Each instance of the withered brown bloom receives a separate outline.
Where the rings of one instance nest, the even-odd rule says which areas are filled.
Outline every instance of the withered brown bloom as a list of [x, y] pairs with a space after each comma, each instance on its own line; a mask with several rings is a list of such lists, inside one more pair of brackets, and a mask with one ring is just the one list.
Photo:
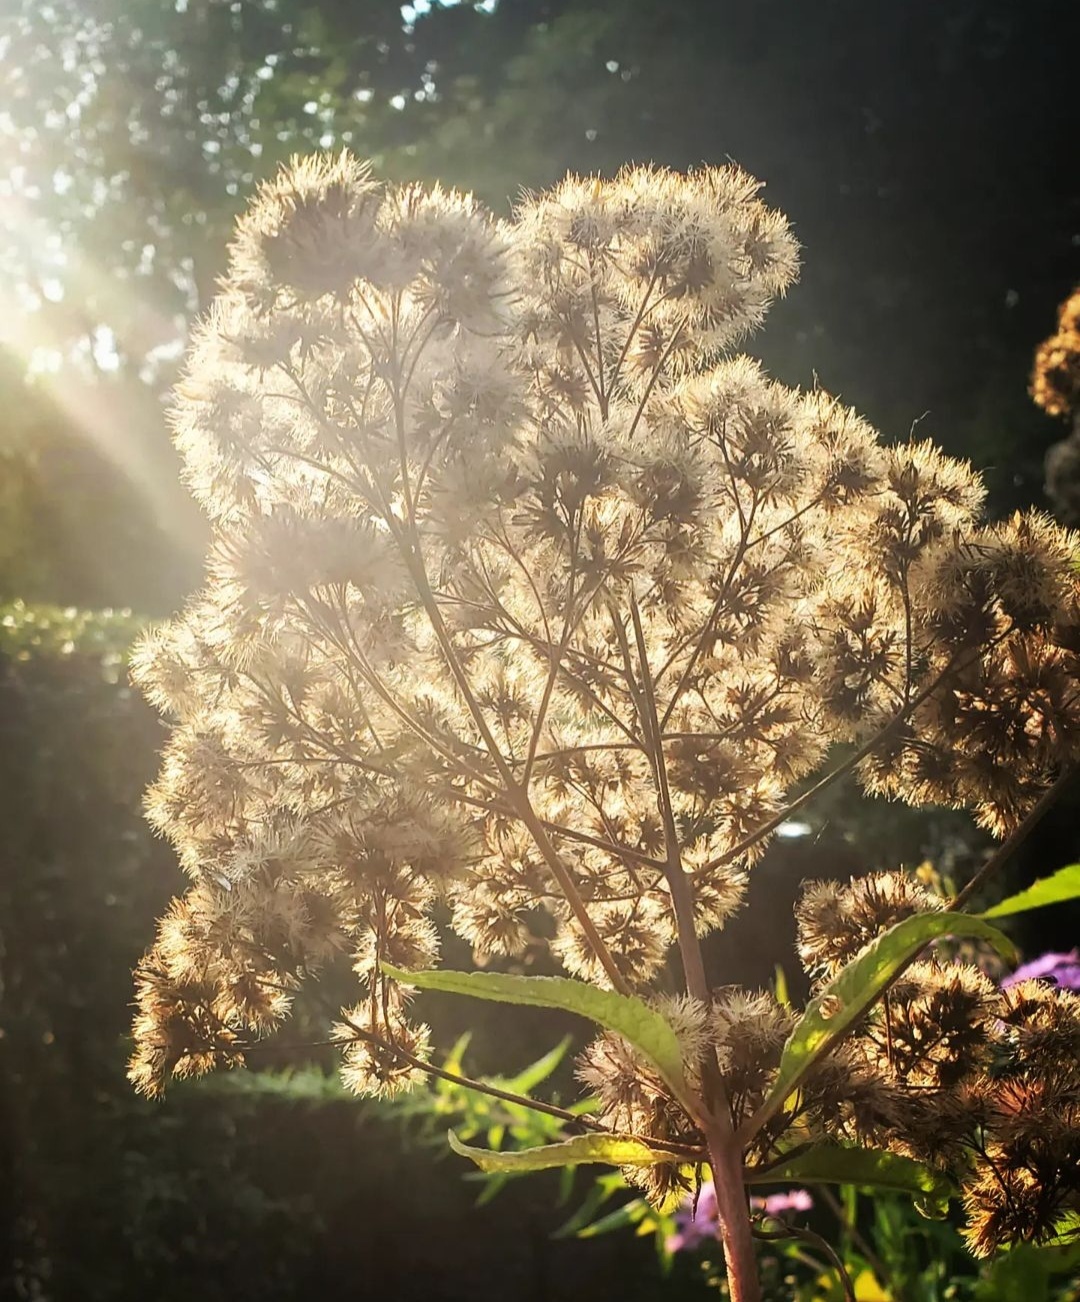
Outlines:
[[1056, 332], [1042, 343], [1037, 350], [1031, 384], [1031, 392], [1035, 402], [1050, 415], [1057, 416], [1067, 415], [1080, 404], [1080, 287], [1062, 303], [1059, 312]]
[[[468, 195], [382, 184], [349, 155], [295, 161], [262, 188], [238, 228], [220, 295], [197, 332], [172, 416], [187, 480], [213, 525], [206, 581], [183, 614], [144, 638], [133, 676], [173, 725], [147, 811], [193, 879], [140, 968], [133, 1081], [155, 1095], [170, 1078], [233, 1063], [284, 1020], [299, 986], [343, 954], [355, 973], [357, 997], [336, 1028], [350, 1087], [384, 1094], [409, 1086], [425, 1067], [428, 1034], [384, 964], [415, 971], [438, 962], [437, 916], [446, 916], [484, 964], [546, 949], [571, 976], [654, 999], [678, 961], [688, 1000], [664, 1007], [682, 1042], [688, 1094], [679, 1096], [624, 1042], [605, 1034], [587, 1050], [581, 1072], [601, 1097], [601, 1124], [678, 1148], [678, 1159], [646, 1169], [652, 1196], [686, 1183], [685, 1160], [710, 1153], [735, 1278], [748, 1299], [743, 1160], [767, 1161], [797, 1136], [865, 1139], [916, 1153], [928, 1114], [956, 1119], [957, 1144], [935, 1143], [934, 1161], [971, 1153], [970, 1206], [992, 1206], [982, 1183], [988, 1145], [1017, 1146], [992, 1107], [1003, 1060], [1026, 1080], [1051, 1069], [1065, 1032], [1027, 1027], [972, 971], [925, 964], [913, 969], [750, 1141], [737, 1138], [768, 1094], [793, 1017], [768, 996], [710, 989], [698, 942], [739, 908], [749, 872], [809, 777], [826, 785], [854, 769], [872, 794], [967, 808], [997, 836], [1011, 832], [1080, 752], [1078, 539], [1038, 514], [986, 525], [978, 476], [925, 441], [886, 446], [865, 421], [827, 394], [787, 389], [734, 350], [797, 276], [797, 247], [786, 223], [738, 168], [628, 169], [612, 180], [570, 178], [500, 222]], [[815, 980], [829, 977], [891, 924], [941, 903], [899, 872], [809, 889], [799, 906], [800, 954]], [[1037, 1238], [1044, 1222], [1028, 1210], [988, 1213], [978, 1246], [1016, 1227]], [[1042, 1179], [1067, 1142], [1037, 1158]], [[1055, 1210], [1073, 1196], [1059, 1181]]]

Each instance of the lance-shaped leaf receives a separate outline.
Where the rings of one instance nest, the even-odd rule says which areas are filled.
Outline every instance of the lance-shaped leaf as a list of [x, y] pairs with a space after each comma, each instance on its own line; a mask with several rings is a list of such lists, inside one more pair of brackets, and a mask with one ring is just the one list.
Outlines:
[[449, 1143], [454, 1152], [471, 1160], [484, 1172], [514, 1173], [594, 1163], [601, 1163], [619, 1166], [646, 1166], [675, 1162], [679, 1160], [674, 1154], [655, 1149], [632, 1137], [597, 1132], [574, 1137], [559, 1143], [512, 1151], [499, 1151], [465, 1145], [451, 1129], [448, 1133]]
[[577, 1238], [593, 1238], [632, 1226], [640, 1226], [652, 1218], [652, 1209], [646, 1199], [638, 1198], [626, 1203], [610, 1213], [583, 1227], [575, 1233]]
[[[1080, 1251], [1080, 1213], [1072, 1210], [1061, 1215], [1055, 1223], [1052, 1237], [1042, 1243], [1043, 1248], [1069, 1248]], [[1069, 1264], [1080, 1264], [1080, 1259], [1075, 1259], [1070, 1253]]]
[[553, 1234], [552, 1238], [564, 1238], [576, 1235], [595, 1221], [599, 1210], [613, 1195], [627, 1188], [625, 1179], [619, 1171], [612, 1171], [596, 1176], [583, 1201], [577, 1209]]
[[489, 1082], [500, 1088], [519, 1095], [526, 1095], [550, 1076], [565, 1056], [571, 1044], [571, 1037], [566, 1036], [555, 1047], [535, 1062], [527, 1066], [519, 1073], [512, 1077], [489, 1077]]
[[563, 977], [527, 976], [490, 972], [462, 972], [446, 970], [404, 971], [383, 962], [382, 969], [395, 980], [420, 988], [466, 995], [491, 1001], [560, 1009], [587, 1018], [622, 1036], [651, 1062], [682, 1104], [693, 1111], [683, 1071], [680, 1046], [674, 1031], [661, 1014], [637, 998], [622, 995], [582, 982]]
[[820, 1145], [800, 1152], [786, 1162], [774, 1163], [758, 1172], [750, 1168], [745, 1174], [746, 1184], [767, 1184], [792, 1180], [807, 1184], [820, 1183], [846, 1184], [909, 1193], [933, 1213], [944, 1216], [953, 1189], [949, 1180], [941, 1173], [926, 1165], [900, 1155], [866, 1148]]
[[1080, 864], [1074, 864], [1060, 869], [1051, 875], [1036, 882], [1032, 886], [1009, 897], [982, 913], [983, 918], [1003, 917], [1053, 904], [1080, 898]]
[[927, 912], [908, 917], [882, 934], [845, 967], [808, 1004], [784, 1046], [777, 1077], [767, 1097], [743, 1129], [740, 1137], [745, 1139], [756, 1133], [783, 1105], [812, 1068], [843, 1037], [905, 967], [928, 943], [946, 935], [976, 938], [988, 942], [1004, 956], [1014, 960], [1015, 948], [1006, 936], [981, 917], [955, 912]]

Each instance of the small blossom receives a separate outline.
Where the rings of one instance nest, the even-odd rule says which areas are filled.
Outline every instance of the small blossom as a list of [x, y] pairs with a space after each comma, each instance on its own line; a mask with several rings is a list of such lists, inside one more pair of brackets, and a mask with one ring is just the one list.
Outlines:
[[1036, 403], [1052, 416], [1065, 415], [1074, 409], [1080, 400], [1080, 287], [1060, 306], [1057, 332], [1043, 342], [1037, 351], [1031, 385], [1031, 393]]
[[1020, 966], [1016, 971], [1002, 980], [1001, 985], [1006, 988], [1024, 981], [1037, 979], [1049, 982], [1062, 989], [1080, 992], [1080, 951], [1074, 949], [1066, 953], [1049, 952]]
[[[696, 1193], [686, 1197], [675, 1214], [676, 1231], [665, 1239], [665, 1248], [670, 1253], [695, 1250], [703, 1243], [716, 1240], [719, 1232], [717, 1201], [713, 1181], [704, 1181]], [[805, 1189], [796, 1188], [764, 1196], [751, 1196], [750, 1201], [751, 1208], [773, 1218], [813, 1210], [814, 1203], [812, 1195]]]
[[786, 1214], [807, 1212], [813, 1209], [814, 1201], [808, 1190], [798, 1188], [762, 1197], [751, 1197], [751, 1206], [764, 1212], [766, 1216], [781, 1217]]
[[718, 1234], [718, 1213], [715, 1189], [713, 1181], [704, 1181], [695, 1194], [685, 1199], [675, 1214], [676, 1231], [665, 1239], [665, 1247], [668, 1252], [692, 1251], [706, 1241], [715, 1241]]

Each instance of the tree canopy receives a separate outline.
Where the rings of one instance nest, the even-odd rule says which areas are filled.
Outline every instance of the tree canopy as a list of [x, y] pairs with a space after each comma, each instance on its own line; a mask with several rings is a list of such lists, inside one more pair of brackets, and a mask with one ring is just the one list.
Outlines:
[[[0, 64], [5, 90], [0, 145], [8, 166], [0, 215], [12, 365], [3, 390], [18, 392], [24, 366], [59, 370], [43, 385], [56, 439], [137, 486], [150, 518], [168, 521], [164, 546], [197, 550], [156, 401], [173, 379], [187, 324], [210, 301], [234, 215], [253, 186], [292, 153], [347, 145], [389, 176], [459, 184], [505, 211], [522, 186], [545, 186], [568, 169], [609, 174], [630, 160], [682, 167], [734, 159], [768, 182], [768, 199], [791, 213], [797, 234], [811, 250], [799, 288], [777, 314], [764, 360], [783, 380], [838, 391], [894, 438], [905, 438], [914, 423], [986, 471], [997, 510], [1040, 500], [1042, 454], [1055, 433], [1025, 395], [1031, 354], [1080, 268], [1080, 188], [1066, 153], [1079, 121], [1069, 73], [1080, 22], [1069, 0], [1046, 0], [1020, 10], [1006, 0], [923, 0], [872, 8], [854, 0], [807, 5], [796, 0], [503, 0], [481, 4], [313, 3], [296, 0], [4, 0], [0, 10]], [[45, 498], [54, 491], [54, 461], [25, 430], [23, 395], [4, 420], [3, 442], [34, 462]], [[56, 558], [42, 594], [63, 600], [123, 596], [124, 581], [93, 585]], [[77, 365], [102, 402], [91, 446], [77, 433], [89, 405], [71, 377]], [[102, 521], [84, 522], [80, 537], [93, 556]], [[23, 584], [19, 568], [6, 563], [0, 585], [13, 593]], [[128, 600], [152, 598], [141, 578], [130, 583]]]

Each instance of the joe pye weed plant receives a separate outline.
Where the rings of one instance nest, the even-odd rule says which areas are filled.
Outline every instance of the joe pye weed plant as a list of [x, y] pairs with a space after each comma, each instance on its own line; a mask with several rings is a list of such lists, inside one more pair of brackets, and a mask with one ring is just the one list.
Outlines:
[[[592, 1116], [536, 1103], [566, 1120], [566, 1141], [516, 1154], [460, 1148], [487, 1170], [609, 1161], [658, 1202], [679, 1198], [710, 1170], [732, 1299], [759, 1297], [748, 1186], [777, 1178], [882, 1184], [936, 1203], [961, 1192], [973, 1251], [1060, 1235], [1080, 1205], [1080, 1002], [1034, 982], [999, 991], [976, 968], [919, 957], [939, 935], [1009, 944], [990, 922], [942, 902], [901, 871], [807, 887], [798, 908], [799, 952], [816, 992], [801, 1014], [761, 992], [711, 988], [699, 941], [733, 914], [772, 832], [814, 793], [853, 772], [871, 794], [967, 808], [1010, 848], [1047, 804], [1080, 752], [1078, 540], [1037, 513], [982, 525], [983, 488], [969, 467], [920, 442], [884, 447], [867, 423], [825, 393], [788, 390], [733, 350], [797, 276], [797, 246], [786, 224], [739, 169], [627, 170], [612, 181], [570, 178], [502, 223], [460, 193], [378, 185], [365, 166], [344, 155], [295, 162], [262, 189], [238, 228], [223, 289], [196, 336], [173, 416], [189, 484], [214, 524], [205, 585], [182, 616], [144, 638], [134, 670], [147, 695], [175, 720], [148, 810], [192, 877], [139, 969], [133, 1082], [156, 1095], [169, 1079], [236, 1064], [284, 1019], [299, 983], [343, 954], [356, 970], [357, 998], [337, 1024], [346, 1081], [362, 1094], [401, 1091], [428, 1070], [428, 1030], [409, 1016], [414, 988], [571, 1009], [599, 1024], [579, 1071], [600, 1102]], [[438, 903], [491, 971], [440, 972], [433, 910]], [[499, 961], [546, 944], [568, 976], [531, 978], [497, 971]]]

